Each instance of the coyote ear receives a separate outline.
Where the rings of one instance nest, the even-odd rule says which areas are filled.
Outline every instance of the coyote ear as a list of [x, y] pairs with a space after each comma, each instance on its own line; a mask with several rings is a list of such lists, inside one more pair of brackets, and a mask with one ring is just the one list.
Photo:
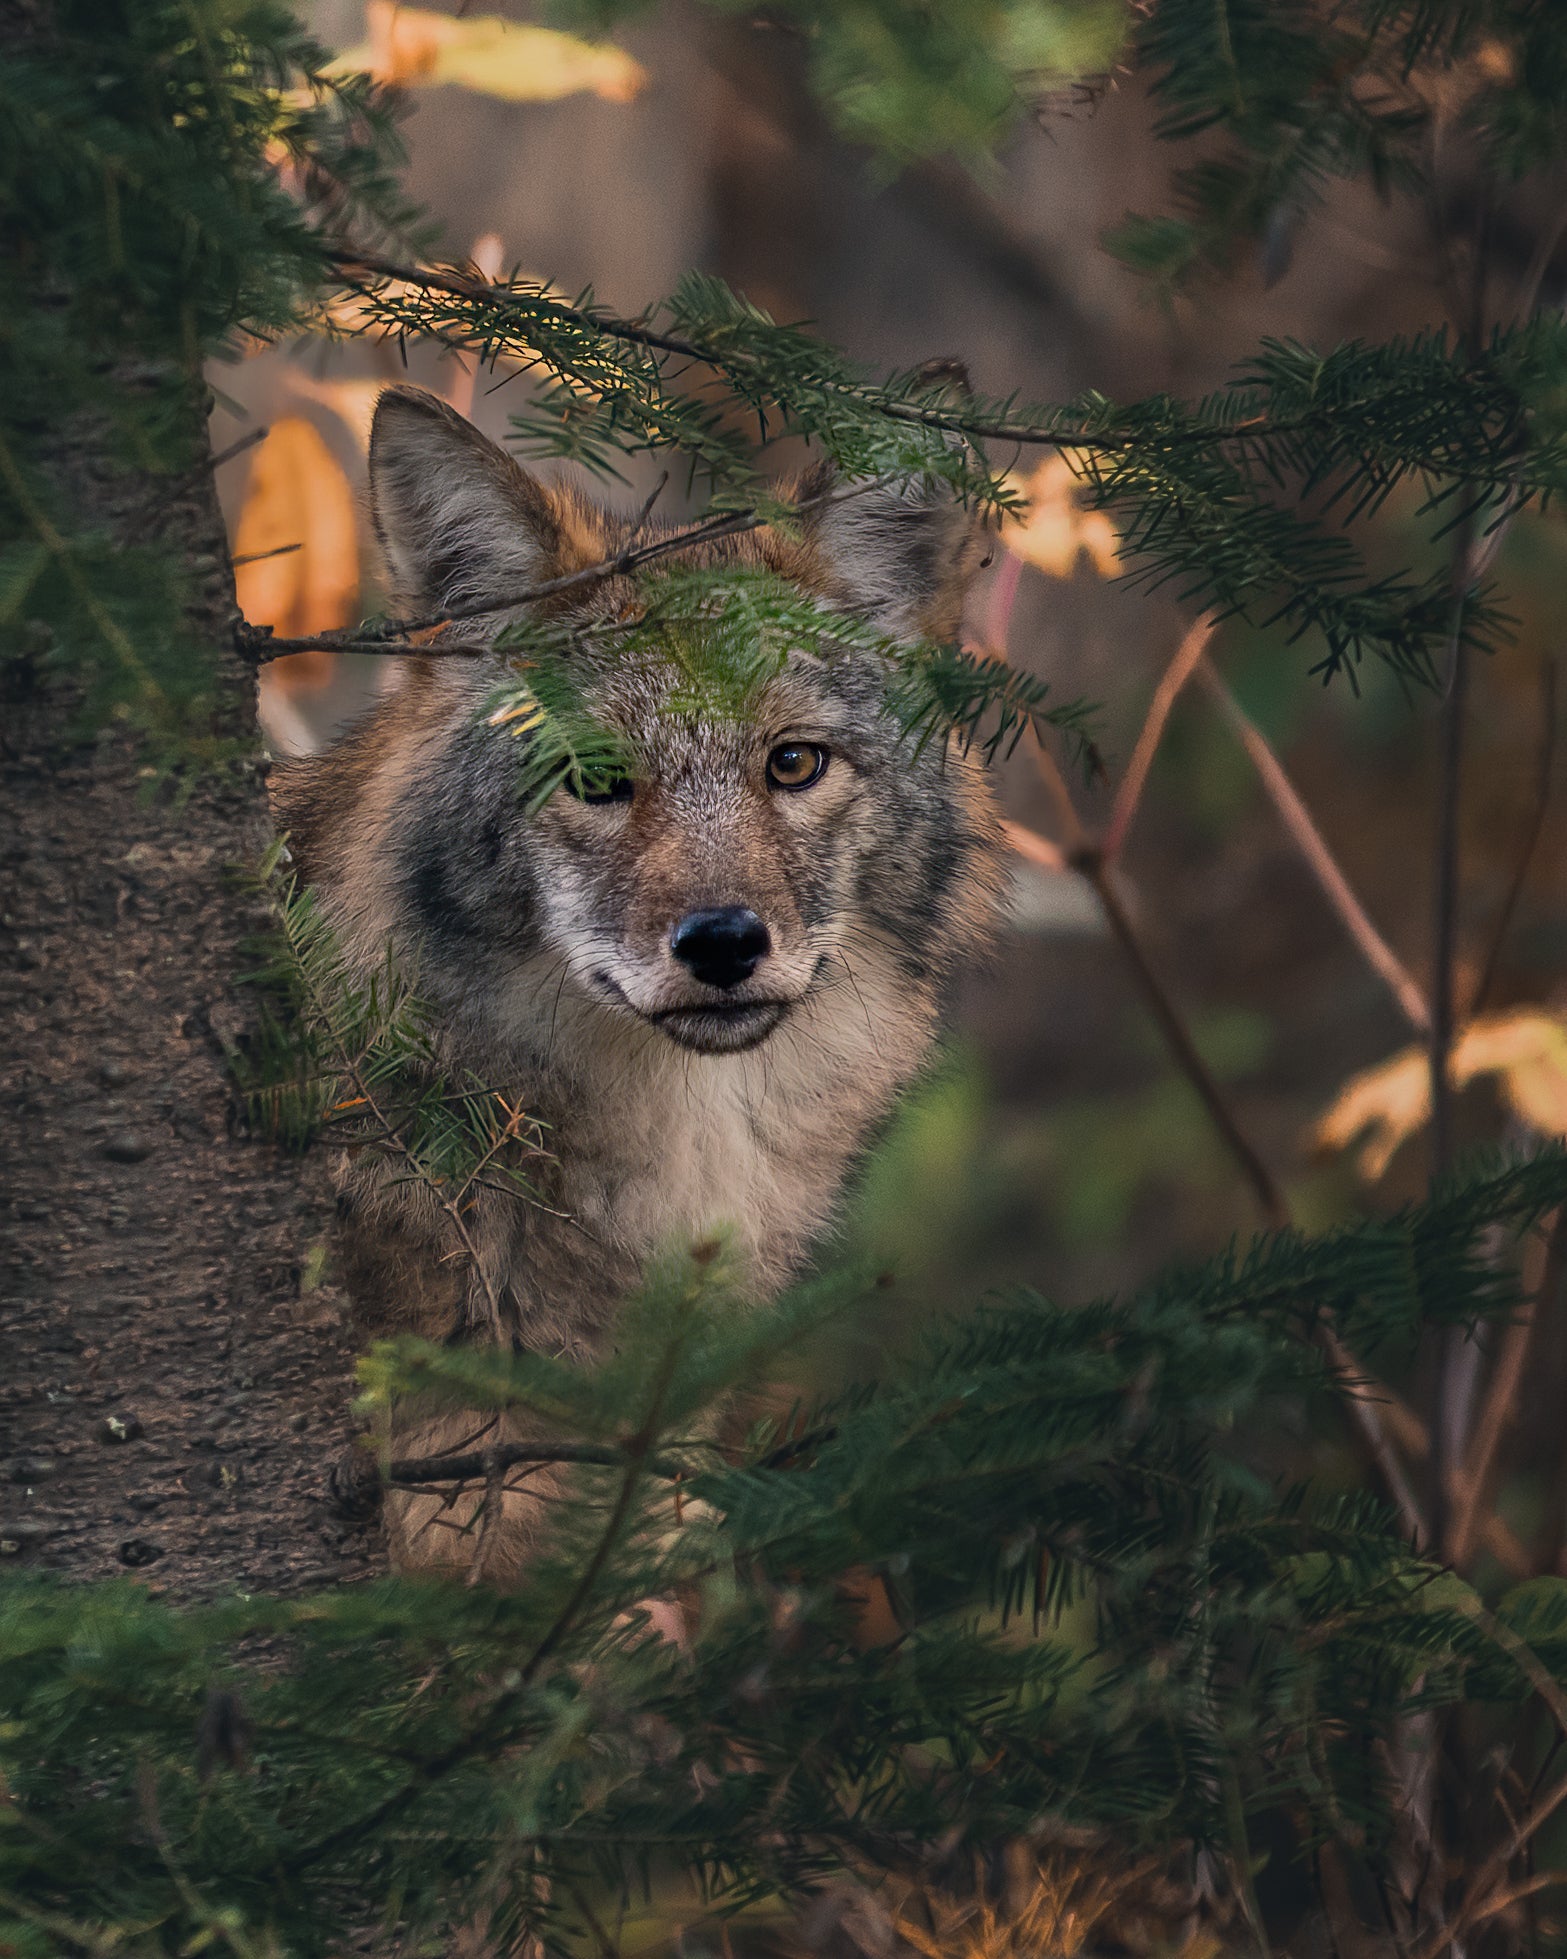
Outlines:
[[[866, 487], [846, 485], [832, 501], [819, 501], [801, 516], [812, 567], [833, 601], [868, 618], [878, 628], [894, 637], [950, 639], [957, 635], [966, 590], [984, 555], [983, 523], [977, 511], [964, 507], [944, 484], [897, 486], [877, 484]], [[817, 464], [800, 479], [795, 492], [798, 501], [832, 498], [840, 483], [831, 464]]]
[[562, 544], [559, 515], [547, 489], [437, 396], [401, 385], [382, 392], [375, 409], [369, 448], [371, 516], [398, 605], [452, 608], [498, 602], [556, 573]]

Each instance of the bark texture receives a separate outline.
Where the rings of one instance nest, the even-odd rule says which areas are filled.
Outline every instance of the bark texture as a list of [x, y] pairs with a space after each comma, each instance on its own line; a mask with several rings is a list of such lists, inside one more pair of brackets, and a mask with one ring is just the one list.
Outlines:
[[[147, 791], [142, 754], [122, 730], [87, 739], [70, 733], [75, 702], [68, 684], [42, 679], [24, 658], [0, 668], [0, 1072], [0, 1571], [30, 1563], [84, 1579], [131, 1572], [179, 1596], [296, 1588], [355, 1577], [375, 1562], [375, 1540], [331, 1511], [325, 1473], [345, 1441], [353, 1359], [331, 1286], [317, 1284], [331, 1211], [320, 1162], [290, 1160], [244, 1135], [226, 1063], [254, 1018], [240, 975], [256, 960], [245, 944], [262, 922], [231, 867], [255, 863], [268, 838], [261, 767], [199, 784], [184, 806]], [[100, 432], [81, 427], [53, 444], [49, 466], [81, 520], [160, 537], [196, 574], [195, 626], [210, 645], [229, 646], [234, 590], [204, 437], [193, 443], [194, 469], [175, 484], [111, 464]], [[254, 682], [233, 654], [226, 654], [216, 718], [221, 731], [254, 736]]]

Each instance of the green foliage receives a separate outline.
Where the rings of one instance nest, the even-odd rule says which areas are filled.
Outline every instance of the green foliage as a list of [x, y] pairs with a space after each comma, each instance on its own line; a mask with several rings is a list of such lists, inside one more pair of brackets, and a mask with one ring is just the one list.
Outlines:
[[455, 1220], [479, 1190], [492, 1190], [525, 1202], [535, 1195], [525, 1169], [547, 1153], [543, 1128], [501, 1087], [465, 1073], [456, 1081], [437, 1053], [430, 1012], [390, 950], [369, 980], [359, 978], [309, 889], [301, 890], [286, 869], [286, 840], [273, 847], [255, 881], [276, 922], [260, 967], [248, 976], [261, 995], [261, 1011], [254, 1039], [232, 1061], [254, 1130], [294, 1150], [323, 1138], [336, 1148], [374, 1151], [387, 1159], [395, 1176], [420, 1182]]
[[1170, 294], [1209, 272], [1230, 273], [1252, 252], [1272, 277], [1287, 267], [1295, 234], [1333, 181], [1364, 175], [1379, 193], [1434, 193], [1434, 155], [1456, 136], [1471, 138], [1487, 175], [1502, 185], [1549, 166], [1561, 156], [1567, 58], [1559, 11], [1547, 0], [1347, 0], [1324, 9], [1304, 0], [1162, 0], [1135, 27], [1132, 50], [1163, 110], [1158, 132], [1172, 142], [1222, 132], [1222, 147], [1210, 144], [1173, 178], [1175, 212], [1127, 219], [1108, 242]]
[[642, 587], [636, 616], [613, 626], [530, 616], [504, 627], [495, 644], [509, 655], [517, 676], [495, 691], [485, 705], [485, 720], [519, 741], [519, 795], [534, 809], [564, 784], [576, 795], [605, 793], [617, 780], [637, 774], [641, 758], [595, 718], [592, 702], [594, 667], [605, 660], [634, 667], [646, 661], [677, 676], [667, 704], [669, 713], [744, 722], [761, 688], [801, 649], [829, 662], [848, 661], [882, 676], [887, 712], [915, 748], [952, 733], [990, 756], [1013, 746], [1028, 728], [1055, 727], [1081, 752], [1088, 753], [1090, 712], [1082, 702], [1051, 706], [1047, 684], [1011, 668], [927, 641], [902, 643], [875, 631], [861, 620], [818, 604], [785, 579], [754, 569], [678, 567], [651, 576]]
[[[543, 1556], [515, 1595], [404, 1581], [296, 1602], [246, 1600], [184, 1611], [128, 1586], [71, 1592], [22, 1581], [0, 1593], [0, 1926], [19, 1954], [95, 1949], [116, 1934], [134, 1951], [173, 1952], [218, 1936], [238, 1952], [325, 1952], [379, 1921], [434, 1934], [477, 1915], [496, 1935], [528, 1924], [562, 1948], [621, 1886], [684, 1870], [722, 1910], [852, 1865], [894, 1865], [955, 1828], [980, 1847], [1036, 1827], [1111, 1829], [1126, 1846], [1189, 1839], [1236, 1857], [1246, 1821], [1288, 1807], [1307, 1841], [1331, 1835], [1375, 1873], [1389, 1820], [1378, 1742], [1410, 1706], [1525, 1698], [1530, 1665], [1567, 1663], [1567, 1613], [1556, 1586], [1527, 1588], [1489, 1616], [1464, 1587], [1424, 1565], [1370, 1499], [1307, 1493], [1265, 1473], [1256, 1446], [1283, 1406], [1330, 1405], [1334, 1389], [1313, 1334], [1330, 1312], [1346, 1336], [1366, 1343], [1507, 1312], [1517, 1293], [1491, 1253], [1567, 1196], [1567, 1159], [1559, 1153], [1488, 1168], [1398, 1216], [1316, 1238], [1270, 1238], [1128, 1298], [1068, 1309], [1027, 1294], [936, 1332], [884, 1378], [757, 1425], [735, 1450], [697, 1440], [724, 1399], [856, 1306], [854, 1280], [818, 1281], [759, 1314], [740, 1301], [724, 1248], [708, 1245], [655, 1271], [602, 1360], [579, 1369], [541, 1355], [403, 1344], [378, 1350], [366, 1376], [378, 1401], [410, 1392], [546, 1417], [572, 1478]], [[893, 1644], [856, 1646], [846, 1579], [884, 1583], [905, 1629]], [[688, 1656], [645, 1634], [644, 1602], [676, 1590], [700, 1603]]]
[[[842, 1871], [915, 1866], [939, 1839], [982, 1850], [1049, 1827], [1201, 1852], [1244, 1893], [1254, 1822], [1335, 1847], [1363, 1888], [1387, 1874], [1387, 1748], [1416, 1708], [1519, 1706], [1567, 1666], [1567, 1602], [1554, 1581], [1517, 1591], [1494, 1609], [1423, 1561], [1376, 1502], [1282, 1479], [1274, 1439], [1338, 1419], [1330, 1340], [1397, 1367], [1431, 1331], [1506, 1319], [1520, 1307], [1519, 1241], [1567, 1197], [1567, 1157], [1472, 1167], [1396, 1216], [1260, 1240], [1119, 1299], [1069, 1309], [1032, 1294], [1006, 1297], [920, 1341], [905, 1362], [717, 1445], [724, 1410], [820, 1336], [848, 1340], [875, 1296], [854, 1273], [816, 1281], [762, 1312], [743, 1299], [724, 1246], [695, 1246], [654, 1270], [593, 1365], [491, 1349], [390, 1345], [365, 1363], [367, 1403], [519, 1410], [544, 1427], [566, 1478], [546, 1547], [519, 1593], [409, 1583], [188, 1611], [130, 1588], [0, 1588], [0, 1944], [17, 1953], [325, 1953], [390, 1927], [437, 1942], [477, 1917], [502, 1948], [532, 1928], [559, 1949], [581, 1939], [597, 1901], [677, 1870], [723, 1910]], [[1432, 680], [1446, 641], [1493, 646], [1507, 627], [1499, 595], [1374, 562], [1354, 527], [1411, 491], [1431, 535], [1555, 498], [1564, 486], [1562, 323], [1316, 351], [1271, 343], [1207, 400], [1035, 404], [969, 395], [948, 372], [873, 373], [703, 276], [633, 320], [518, 278], [495, 287], [374, 254], [401, 220], [387, 111], [363, 81], [342, 81], [271, 0], [62, 5], [0, 73], [0, 244], [16, 274], [0, 290], [0, 627], [44, 619], [96, 713], [127, 711], [169, 745], [207, 716], [214, 672], [177, 632], [183, 582], [156, 554], [81, 530], [44, 461], [70, 417], [101, 417], [126, 459], [177, 484], [202, 461], [188, 415], [197, 363], [247, 334], [323, 324], [322, 300], [351, 291], [369, 329], [522, 364], [537, 385], [516, 426], [523, 447], [611, 475], [637, 452], [680, 459], [715, 517], [800, 521], [763, 467], [777, 442], [810, 441], [850, 495], [872, 482], [946, 488], [991, 515], [1016, 499], [979, 445], [1059, 448], [1122, 530], [1129, 575], [1313, 643], [1327, 675], [1376, 657], [1403, 679]], [[1091, 0], [966, 0], [958, 7], [782, 0], [832, 113], [890, 158], [988, 152], [1031, 94], [1109, 61], [1122, 34], [1160, 97], [1165, 138], [1204, 143], [1169, 212], [1123, 231], [1122, 249], [1171, 291], [1260, 250], [1271, 273], [1326, 183], [1354, 174], [1390, 191], [1425, 188], [1433, 77], [1498, 180], [1559, 155], [1567, 44], [1557, 10], [1519, 0], [1172, 0], [1128, 10]], [[258, 1044], [239, 1061], [254, 1124], [297, 1148], [317, 1138], [380, 1155], [446, 1215], [456, 1256], [480, 1191], [526, 1201], [547, 1138], [499, 1084], [449, 1076], [412, 974], [390, 960], [364, 980], [275, 859], [263, 871], [278, 917]], [[644, 612], [612, 631], [611, 656], [674, 662], [686, 711], [737, 716], [795, 647], [874, 664], [912, 744], [958, 736], [993, 753], [1047, 724], [1091, 755], [1080, 706], [1051, 706], [1040, 683], [949, 646], [896, 646], [769, 578], [680, 567], [648, 580]], [[515, 674], [484, 711], [518, 740], [522, 795], [602, 792], [637, 762], [603, 734], [572, 627], [530, 616], [501, 635]], [[865, 1648], [850, 1595], [870, 1577], [887, 1593], [902, 1637]], [[647, 1635], [650, 1600], [696, 1600], [689, 1656]]]
[[216, 648], [196, 644], [182, 629], [189, 568], [173, 569], [153, 547], [158, 513], [148, 511], [142, 539], [100, 536], [82, 526], [59, 454], [67, 429], [91, 426], [125, 465], [161, 476], [171, 499], [205, 463], [203, 431], [190, 411], [201, 363], [247, 334], [277, 334], [299, 323], [322, 282], [328, 236], [339, 223], [384, 232], [408, 217], [392, 173], [399, 157], [387, 109], [365, 77], [329, 77], [326, 54], [276, 0], [57, 1], [32, 39], [10, 40], [0, 74], [0, 332], [0, 626], [24, 616], [45, 621], [53, 636], [52, 662], [85, 684], [89, 720], [117, 711], [134, 716], [162, 754], [208, 755]]
[[[780, 0], [768, 9], [769, 21], [805, 43], [813, 91], [844, 135], [867, 145], [891, 168], [949, 152], [974, 165], [985, 163], [1021, 117], [1073, 83], [1096, 79], [1109, 72], [1126, 36], [1126, 10], [1119, 0], [950, 0], [936, 8], [910, 0]], [[602, 31], [641, 8], [638, 0], [555, 0], [555, 17]], [[750, 14], [734, 0], [708, 0], [715, 12]]]
[[[1297, 344], [1268, 342], [1224, 389], [1191, 405], [1160, 396], [1123, 406], [1094, 395], [1062, 407], [954, 394], [950, 378], [919, 371], [874, 379], [796, 328], [778, 326], [712, 279], [692, 280], [652, 319], [621, 321], [583, 299], [569, 306], [527, 283], [476, 292], [449, 290], [439, 275], [426, 287], [355, 281], [382, 331], [420, 334], [491, 360], [504, 354], [551, 377], [515, 427], [523, 446], [607, 468], [617, 453], [677, 451], [708, 483], [711, 513], [740, 509], [787, 517], [756, 481], [757, 450], [738, 431], [751, 422], [766, 439], [810, 438], [852, 479], [943, 481], [984, 508], [1003, 510], [1016, 498], [973, 446], [987, 439], [1060, 447], [1090, 488], [1092, 505], [1115, 513], [1131, 580], [1175, 587], [1185, 601], [1313, 639], [1324, 676], [1353, 671], [1369, 653], [1409, 680], [1429, 683], [1456, 624], [1450, 577], [1373, 569], [1352, 530], [1397, 490], [1414, 483], [1436, 536], [1466, 513], [1548, 503], [1564, 486], [1563, 385], [1567, 377], [1567, 329], [1552, 316], [1497, 330], [1481, 348], [1463, 348], [1439, 331], [1373, 346], [1351, 342], [1325, 355]], [[1470, 593], [1456, 621], [1467, 644], [1490, 648], [1506, 634], [1508, 617], [1490, 591]], [[690, 392], [690, 362], [701, 361], [722, 388]]]

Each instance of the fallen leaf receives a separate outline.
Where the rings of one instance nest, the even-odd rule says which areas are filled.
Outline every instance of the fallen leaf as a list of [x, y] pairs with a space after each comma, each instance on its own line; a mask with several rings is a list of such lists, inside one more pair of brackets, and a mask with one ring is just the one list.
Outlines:
[[552, 101], [585, 91], [619, 104], [633, 101], [647, 82], [647, 72], [627, 52], [611, 44], [589, 42], [560, 31], [490, 16], [463, 18], [384, 0], [367, 0], [368, 40], [344, 52], [332, 66], [336, 72], [367, 72], [380, 81], [403, 86], [453, 84], [510, 101]]

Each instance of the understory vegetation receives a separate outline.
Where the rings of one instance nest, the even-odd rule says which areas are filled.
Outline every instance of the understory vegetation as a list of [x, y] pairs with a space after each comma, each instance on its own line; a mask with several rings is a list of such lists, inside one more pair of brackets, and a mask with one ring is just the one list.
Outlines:
[[[1561, 311], [1567, 19], [1546, 0], [1009, 0], [1007, 5], [779, 5], [830, 115], [883, 162], [986, 153], [1056, 89], [1145, 86], [1178, 161], [1168, 202], [1107, 241], [1168, 303], [1294, 247], [1336, 184], [1355, 179], [1426, 210], [1446, 289], [1440, 322], [1381, 344], [1267, 342], [1207, 398], [1035, 402], [977, 394], [950, 367], [881, 374], [703, 275], [635, 316], [445, 258], [401, 193], [395, 95], [337, 66], [273, 0], [55, 0], [0, 62], [0, 659], [59, 694], [72, 728], [135, 726], [157, 796], [237, 761], [211, 723], [222, 673], [304, 650], [464, 658], [461, 614], [384, 618], [292, 636], [238, 620], [231, 646], [198, 643], [182, 621], [192, 567], [81, 527], [50, 460], [59, 429], [92, 420], [110, 453], [177, 486], [212, 465], [188, 409], [241, 342], [315, 333], [439, 345], [531, 376], [515, 446], [604, 476], [649, 455], [693, 486], [692, 521], [574, 578], [654, 571], [626, 647], [679, 642], [702, 711], [735, 712], [792, 648], [879, 665], [903, 737], [1034, 758], [1056, 832], [1008, 826], [1020, 859], [1087, 884], [1184, 1084], [1193, 1132], [1235, 1168], [1258, 1229], [1115, 1297], [957, 1296], [873, 1370], [864, 1363], [891, 1278], [873, 1234], [758, 1314], [722, 1240], [669, 1249], [597, 1364], [393, 1340], [362, 1361], [363, 1408], [381, 1481], [454, 1490], [529, 1474], [538, 1446], [399, 1462], [386, 1444], [397, 1399], [532, 1418], [569, 1474], [547, 1550], [521, 1591], [388, 1579], [326, 1595], [189, 1604], [126, 1580], [70, 1588], [15, 1569], [0, 1577], [0, 1953], [314, 1954], [374, 1941], [598, 1953], [778, 1948], [824, 1900], [877, 1951], [1215, 1950], [1494, 1955], [1559, 1947], [1567, 1869], [1567, 1516], [1512, 1500], [1506, 1441], [1529, 1403], [1531, 1341], [1567, 1308], [1567, 1033], [1552, 1004], [1494, 1014], [1457, 941], [1464, 739], [1516, 617], [1501, 565], [1514, 526], [1553, 523], [1567, 476], [1567, 324]], [[1146, 943], [1117, 865], [1176, 692], [1208, 687], [1411, 1042], [1339, 1107], [1340, 1144], [1430, 1146], [1424, 1196], [1309, 1232], [1241, 1123]], [[1006, 532], [1027, 513], [1016, 458], [1060, 458], [1074, 522], [1108, 518], [1124, 578], [1176, 597], [1189, 628], [1126, 761], [1105, 754], [1096, 714], [985, 644], [898, 644], [762, 575], [693, 567], [690, 547], [802, 513], [770, 490], [772, 454], [801, 442], [854, 484], [946, 485]], [[234, 1061], [253, 1128], [293, 1148], [384, 1150], [437, 1194], [462, 1257], [464, 1206], [481, 1183], [525, 1202], [548, 1135], [483, 1081], [437, 1082], [417, 990], [395, 969], [356, 989], [311, 901], [275, 855], [258, 874], [276, 926], [255, 988], [262, 1024]], [[1296, 647], [1295, 685], [1354, 689], [1374, 673], [1439, 704], [1432, 961], [1422, 984], [1389, 951], [1208, 654], [1222, 625]], [[568, 629], [544, 616], [507, 631], [515, 677], [484, 711], [517, 742], [519, 798], [600, 791], [629, 766], [578, 698]], [[1482, 1076], [1503, 1090], [1492, 1148], [1457, 1149], [1456, 1095]], [[1413, 512], [1419, 547], [1395, 563], [1374, 521], [1392, 499]], [[560, 27], [610, 32], [631, 10], [613, 1], [559, 12]], [[1114, 775], [1114, 811], [1091, 828], [1076, 786]], [[1521, 268], [1492, 250], [1503, 224], [1534, 229]], [[666, 1600], [682, 1604], [684, 1641], [657, 1630]]]

